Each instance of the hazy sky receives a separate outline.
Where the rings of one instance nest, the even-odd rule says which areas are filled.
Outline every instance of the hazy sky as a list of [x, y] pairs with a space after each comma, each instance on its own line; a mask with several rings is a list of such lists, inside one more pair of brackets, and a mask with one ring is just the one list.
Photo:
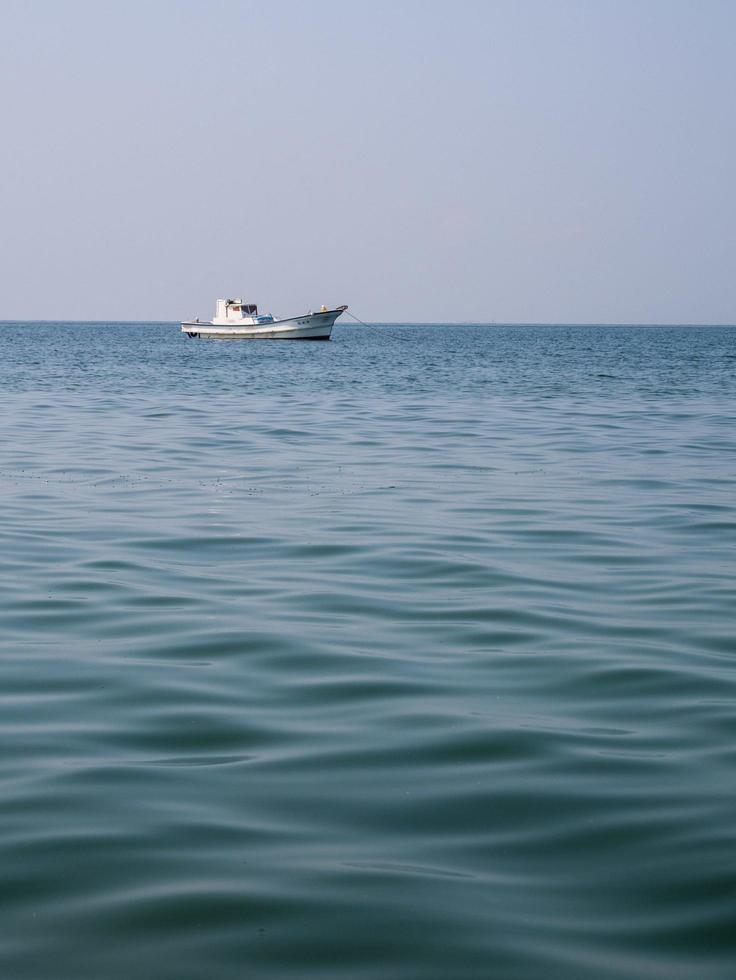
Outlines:
[[152, 0], [0, 0], [0, 221], [0, 319], [174, 319], [211, 316], [216, 296], [240, 295], [278, 314], [345, 302], [363, 319], [591, 322], [736, 322], [736, 1], [732, 0]]

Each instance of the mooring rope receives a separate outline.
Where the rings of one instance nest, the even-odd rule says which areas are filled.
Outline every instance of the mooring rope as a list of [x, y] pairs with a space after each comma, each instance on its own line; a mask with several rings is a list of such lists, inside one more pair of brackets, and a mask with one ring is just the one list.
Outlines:
[[366, 327], [376, 326], [374, 324], [369, 324], [365, 322], [356, 316], [349, 310], [345, 312], [360, 324]]

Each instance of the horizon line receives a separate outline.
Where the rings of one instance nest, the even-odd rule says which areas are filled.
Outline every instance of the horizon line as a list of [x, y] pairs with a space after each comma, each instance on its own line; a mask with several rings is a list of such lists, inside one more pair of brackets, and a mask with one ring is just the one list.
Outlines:
[[[736, 327], [736, 321], [721, 322], [701, 321], [596, 321], [589, 320], [569, 321], [544, 321], [462, 320], [458, 321], [440, 320], [422, 320], [418, 321], [400, 320], [384, 321], [366, 321], [368, 326], [499, 326], [523, 327], [544, 326], [564, 327], [568, 326], [619, 327]], [[180, 325], [183, 321], [176, 320], [140, 319], [88, 319], [84, 318], [66, 319], [30, 319], [11, 318], [0, 320], [0, 326], [8, 324], [131, 324]], [[359, 327], [361, 323], [342, 323], [338, 326]]]

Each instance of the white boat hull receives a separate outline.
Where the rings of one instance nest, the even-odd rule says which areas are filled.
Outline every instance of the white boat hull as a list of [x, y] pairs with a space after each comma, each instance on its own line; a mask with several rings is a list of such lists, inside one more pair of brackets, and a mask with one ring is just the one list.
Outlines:
[[232, 340], [237, 339], [248, 340], [267, 339], [322, 340], [329, 340], [335, 320], [341, 315], [345, 308], [313, 313], [286, 319], [281, 319], [259, 324], [248, 324], [238, 323], [228, 324], [209, 321], [191, 321], [182, 323], [181, 329], [187, 336], [200, 339]]

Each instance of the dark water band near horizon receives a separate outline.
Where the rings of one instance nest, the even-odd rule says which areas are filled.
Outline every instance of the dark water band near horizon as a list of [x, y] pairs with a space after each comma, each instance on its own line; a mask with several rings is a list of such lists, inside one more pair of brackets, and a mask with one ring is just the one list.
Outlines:
[[176, 324], [1, 324], [0, 587], [0, 782], [0, 976], [13, 980], [375, 980], [625, 980], [728, 980], [736, 975], [736, 328], [721, 327], [336, 326], [332, 344], [196, 342], [181, 337]]

